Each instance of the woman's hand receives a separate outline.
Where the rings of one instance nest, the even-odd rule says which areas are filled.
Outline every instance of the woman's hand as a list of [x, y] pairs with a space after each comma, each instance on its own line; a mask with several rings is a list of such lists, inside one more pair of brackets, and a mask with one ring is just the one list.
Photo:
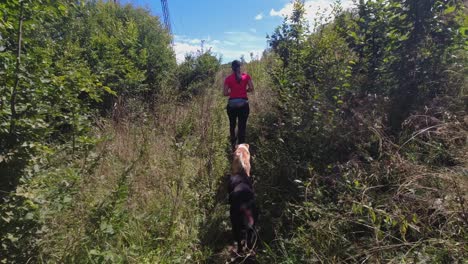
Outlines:
[[230, 95], [230, 91], [229, 87], [225, 84], [224, 83], [223, 92], [224, 97], [225, 96], [229, 96]]
[[252, 80], [249, 80], [248, 83], [246, 91], [249, 92], [254, 92], [254, 86]]

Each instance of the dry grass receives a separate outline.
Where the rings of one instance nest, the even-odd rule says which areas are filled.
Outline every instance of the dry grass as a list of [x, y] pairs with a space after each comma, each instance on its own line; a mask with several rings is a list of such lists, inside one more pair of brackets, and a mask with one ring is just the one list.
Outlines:
[[256, 117], [269, 112], [272, 111], [273, 103], [276, 99], [276, 95], [272, 88], [271, 79], [268, 68], [271, 66], [271, 62], [266, 58], [262, 61], [254, 61], [245, 66], [247, 74], [251, 75], [255, 88], [255, 92], [249, 95], [249, 98], [251, 113]]
[[[41, 219], [44, 231], [39, 242], [39, 259], [47, 263], [68, 262], [192, 263], [205, 262], [215, 249], [218, 242], [225, 243], [225, 237], [219, 237], [227, 228], [226, 208], [220, 195], [221, 180], [229, 168], [225, 151], [227, 147], [227, 119], [218, 89], [209, 88], [205, 94], [196, 98], [189, 104], [180, 104], [173, 100], [162, 99], [151, 116], [129, 103], [123, 104], [112, 120], [100, 120], [94, 135], [102, 140], [93, 151], [66, 164], [59, 164], [55, 170], [36, 177], [25, 192], [33, 199], [40, 197], [46, 202], [41, 207]], [[219, 225], [206, 228], [216, 221]], [[218, 241], [209, 241], [213, 238]]]

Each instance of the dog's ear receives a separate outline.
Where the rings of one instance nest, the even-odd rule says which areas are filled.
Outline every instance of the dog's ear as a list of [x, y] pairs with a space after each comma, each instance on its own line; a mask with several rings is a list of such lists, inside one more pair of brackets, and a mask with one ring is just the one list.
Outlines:
[[249, 148], [249, 144], [245, 143], [244, 144], [247, 148], [248, 150]]
[[236, 150], [239, 146], [239, 144], [236, 144], [234, 148]]

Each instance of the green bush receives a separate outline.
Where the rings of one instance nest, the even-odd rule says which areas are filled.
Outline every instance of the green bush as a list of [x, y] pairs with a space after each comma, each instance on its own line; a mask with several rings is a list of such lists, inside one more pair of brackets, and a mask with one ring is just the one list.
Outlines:
[[10, 1], [0, 4], [0, 46], [3, 50], [0, 54], [0, 61], [3, 67], [0, 71], [0, 184], [0, 190], [5, 191], [11, 190], [16, 185], [24, 167], [32, 156], [53, 143], [66, 143], [74, 150], [80, 138], [88, 133], [94, 115], [98, 112], [105, 113], [112, 110], [115, 96], [146, 98], [150, 105], [161, 87], [169, 83], [176, 66], [174, 53], [169, 45], [171, 39], [156, 17], [150, 15], [148, 11], [101, 1], [40, 1]]
[[185, 59], [178, 67], [177, 75], [178, 79], [178, 90], [183, 100], [186, 100], [194, 96], [202, 94], [214, 81], [217, 73], [220, 68], [220, 59], [216, 58], [210, 51], [200, 51], [196, 54], [188, 54]]
[[[466, 59], [461, 55], [467, 37], [463, 32], [466, 14], [460, 1], [360, 1], [355, 10], [343, 11], [335, 4], [333, 22], [318, 24], [310, 33], [304, 20], [304, 2], [295, 0], [293, 13], [269, 38], [272, 56], [277, 62], [270, 68], [275, 96], [271, 109], [255, 119], [251, 133], [255, 150], [255, 163], [256, 189], [263, 213], [261, 237], [265, 240], [264, 254], [259, 255], [260, 263], [373, 262], [414, 262], [436, 259], [440, 262], [460, 262], [465, 256], [462, 244], [467, 232], [462, 231], [464, 210], [461, 204], [464, 183], [459, 166], [466, 162], [459, 148], [466, 150], [466, 143], [461, 135], [467, 132], [462, 120], [465, 111], [460, 93], [464, 88], [464, 81], [458, 78], [465, 72]], [[459, 191], [453, 194], [452, 187]]]

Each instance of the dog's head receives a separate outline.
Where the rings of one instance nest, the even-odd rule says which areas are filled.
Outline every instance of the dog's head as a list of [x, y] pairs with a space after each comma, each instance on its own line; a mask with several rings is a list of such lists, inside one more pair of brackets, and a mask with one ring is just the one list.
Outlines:
[[242, 172], [243, 172], [248, 176], [250, 176], [250, 159], [249, 144], [240, 144], [235, 146], [235, 150], [233, 154], [232, 173], [234, 174], [238, 174]]

